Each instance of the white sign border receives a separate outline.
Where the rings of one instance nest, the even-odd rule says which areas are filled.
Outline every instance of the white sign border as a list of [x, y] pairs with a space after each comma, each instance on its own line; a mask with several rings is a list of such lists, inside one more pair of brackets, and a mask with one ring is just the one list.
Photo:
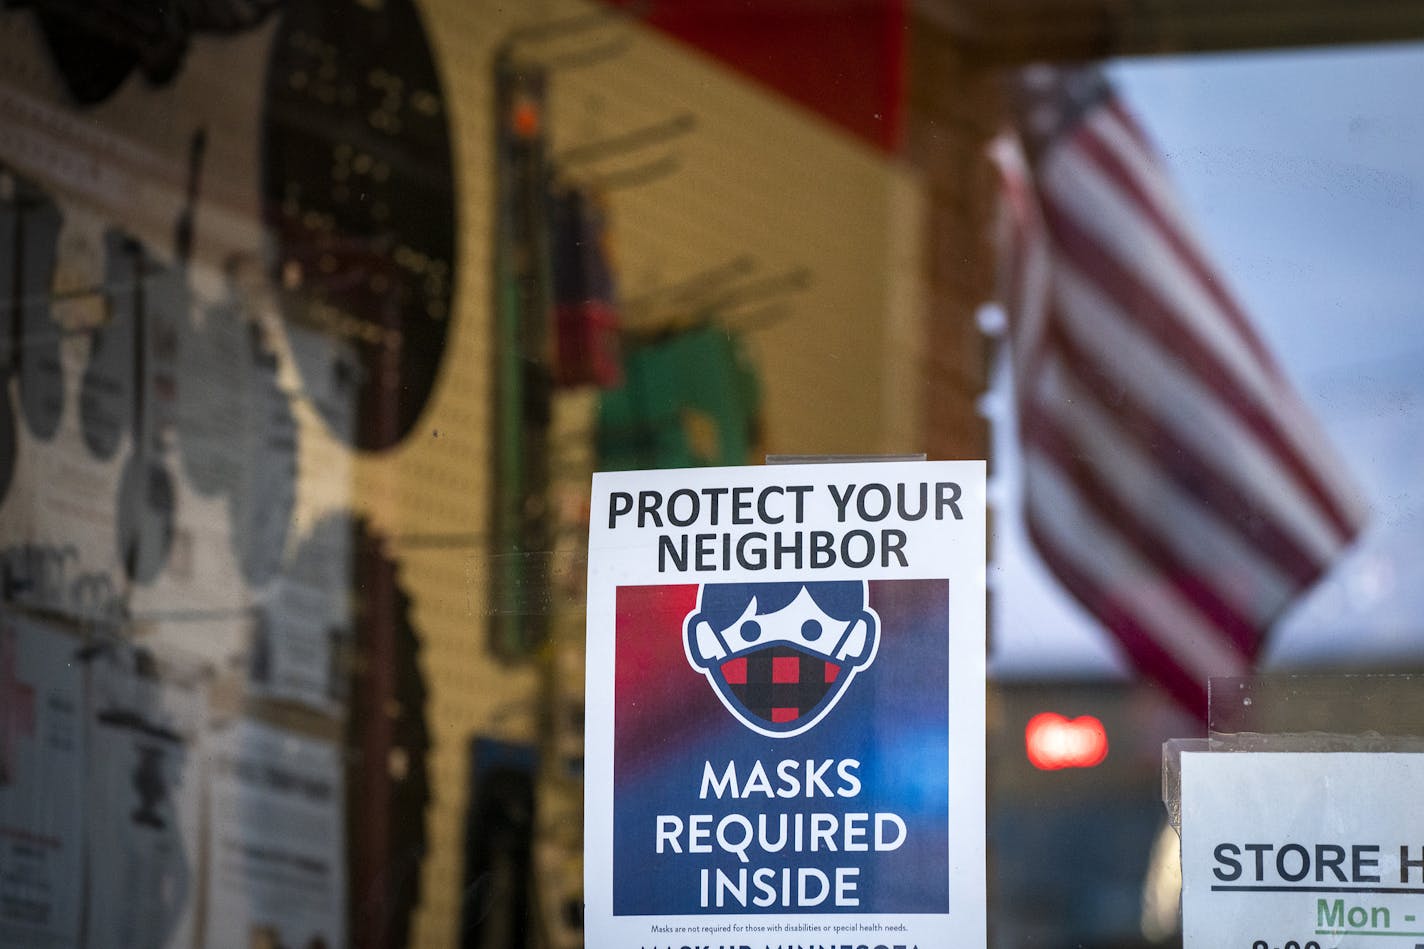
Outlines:
[[[591, 499], [587, 618], [588, 628], [585, 760], [585, 937], [589, 949], [628, 949], [661, 944], [762, 944], [766, 938], [712, 932], [700, 927], [788, 920], [822, 930], [803, 934], [779, 933], [771, 942], [799, 936], [814, 942], [843, 941], [851, 934], [834, 930], [857, 922], [907, 925], [907, 931], [880, 934], [875, 941], [904, 945], [973, 947], [987, 944], [985, 813], [986, 475], [983, 461], [879, 462], [595, 473]], [[948, 836], [949, 914], [943, 914], [737, 914], [616, 916], [612, 912], [613, 866], [614, 650], [596, 647], [599, 635], [610, 636], [616, 625], [616, 591], [619, 586], [685, 582], [767, 582], [787, 575], [739, 568], [699, 574], [655, 574], [658, 527], [609, 527], [610, 496], [613, 491], [661, 491], [664, 497], [679, 489], [843, 483], [913, 484], [952, 481], [959, 485], [962, 520], [904, 522], [892, 515], [865, 528], [893, 527], [907, 531], [908, 566], [852, 568], [841, 565], [814, 572], [815, 580], [949, 579], [948, 747], [945, 755], [949, 771]], [[807, 495], [804, 529], [850, 530], [862, 524], [837, 524], [830, 494], [823, 488]], [[731, 527], [724, 518], [713, 530], [743, 533], [768, 527], [762, 523]], [[689, 928], [683, 935], [664, 937], [650, 929], [652, 924]], [[788, 516], [784, 529], [796, 529]]]

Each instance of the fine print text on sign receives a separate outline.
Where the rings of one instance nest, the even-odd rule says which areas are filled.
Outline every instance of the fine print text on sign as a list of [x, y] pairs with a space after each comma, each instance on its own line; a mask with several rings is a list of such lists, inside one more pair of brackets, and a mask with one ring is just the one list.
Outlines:
[[1424, 948], [1424, 815], [1418, 807], [1416, 791], [1424, 780], [1424, 754], [1304, 753], [1182, 753], [1182, 846], [1184, 946], [1188, 949], [1414, 949]]
[[595, 475], [589, 551], [586, 932], [590, 949], [708, 945], [762, 947], [804, 944], [919, 946], [984, 945], [984, 478], [982, 462], [853, 464], [616, 473]]

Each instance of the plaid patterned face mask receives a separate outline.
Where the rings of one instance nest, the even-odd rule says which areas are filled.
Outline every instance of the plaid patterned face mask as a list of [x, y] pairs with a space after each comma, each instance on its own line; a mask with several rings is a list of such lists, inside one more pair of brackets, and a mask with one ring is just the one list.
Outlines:
[[795, 724], [819, 709], [842, 673], [842, 665], [838, 662], [787, 644], [771, 644], [764, 648], [754, 649], [721, 664], [719, 671], [729, 693], [749, 716], [771, 725], [782, 727]]

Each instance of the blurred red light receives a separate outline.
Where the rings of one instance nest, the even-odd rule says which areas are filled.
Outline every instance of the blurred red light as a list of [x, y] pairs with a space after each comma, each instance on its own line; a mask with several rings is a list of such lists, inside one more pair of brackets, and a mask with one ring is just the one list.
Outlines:
[[1044, 770], [1095, 767], [1107, 757], [1109, 747], [1104, 725], [1095, 717], [1086, 715], [1070, 720], [1061, 714], [1044, 712], [1030, 719], [1025, 730], [1025, 742], [1028, 759], [1037, 768]]

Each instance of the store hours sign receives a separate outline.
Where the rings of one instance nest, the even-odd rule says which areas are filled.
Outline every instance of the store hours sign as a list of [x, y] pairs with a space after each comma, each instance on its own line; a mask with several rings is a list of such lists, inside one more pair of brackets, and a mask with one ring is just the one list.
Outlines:
[[896, 462], [599, 474], [594, 479], [589, 553], [586, 926], [589, 947], [846, 945], [984, 945], [984, 489], [982, 464]]
[[1414, 949], [1424, 946], [1424, 815], [1418, 805], [1418, 789], [1424, 785], [1424, 753], [1182, 753], [1181, 790], [1184, 947], [1191, 949]]

